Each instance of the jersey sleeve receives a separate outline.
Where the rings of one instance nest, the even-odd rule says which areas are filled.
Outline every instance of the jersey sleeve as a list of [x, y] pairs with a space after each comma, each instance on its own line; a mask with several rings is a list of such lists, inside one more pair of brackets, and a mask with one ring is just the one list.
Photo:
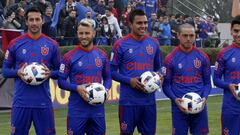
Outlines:
[[15, 61], [15, 55], [13, 49], [13, 47], [9, 47], [6, 52], [5, 55], [5, 57], [3, 63], [3, 70], [2, 68], [3, 77], [8, 78], [17, 78], [18, 76], [18, 69], [15, 69], [13, 68], [16, 63], [15, 64], [16, 59]]
[[156, 72], [160, 72], [161, 74], [161, 68], [163, 64], [162, 59], [162, 53], [159, 47], [159, 43], [157, 43], [156, 52], [156, 54], [154, 58], [154, 71]]
[[58, 46], [55, 46], [53, 54], [52, 63], [52, 65], [50, 77], [54, 79], [57, 79], [58, 77], [58, 71], [60, 64], [60, 50]]
[[217, 59], [215, 65], [214, 75], [213, 80], [215, 85], [220, 88], [227, 89], [229, 88], [229, 84], [228, 82], [224, 82], [222, 79], [222, 77], [225, 71], [224, 65], [225, 63], [224, 64], [223, 54], [220, 52], [217, 57]]
[[171, 88], [172, 82], [173, 77], [172, 79], [173, 74], [172, 71], [173, 70], [171, 64], [171, 60], [167, 57], [166, 59], [165, 57], [164, 63], [166, 70], [166, 75], [164, 76], [163, 89], [164, 94], [168, 97], [173, 101], [175, 101], [176, 97], [172, 90], [172, 86]]
[[211, 90], [211, 78], [210, 80], [211, 73], [210, 60], [208, 56], [206, 54], [204, 58], [203, 73], [204, 88], [204, 91], [202, 97], [203, 97], [207, 98]]
[[130, 79], [132, 78], [123, 75], [119, 73], [119, 69], [120, 63], [122, 60], [123, 55], [119, 47], [116, 47], [119, 45], [115, 45], [113, 48], [111, 56], [111, 75], [113, 79], [121, 83], [131, 84], [130, 83]]
[[71, 84], [68, 79], [69, 78], [70, 70], [69, 72], [70, 68], [70, 60], [66, 57], [64, 57], [61, 63], [59, 70], [58, 84], [61, 89], [69, 91], [77, 91], [77, 85], [75, 84]]
[[106, 87], [105, 88], [109, 90], [111, 88], [112, 84], [112, 82], [111, 75], [109, 62], [107, 57], [106, 56], [105, 60], [102, 73], [103, 81], [104, 83], [102, 84]]

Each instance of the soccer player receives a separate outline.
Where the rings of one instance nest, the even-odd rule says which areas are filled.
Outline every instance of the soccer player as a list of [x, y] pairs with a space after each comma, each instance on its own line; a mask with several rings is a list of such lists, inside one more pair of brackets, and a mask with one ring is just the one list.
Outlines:
[[159, 44], [157, 40], [146, 35], [145, 33], [147, 29], [147, 18], [144, 12], [139, 9], [134, 9], [129, 15], [129, 20], [131, 31], [131, 33], [123, 38], [117, 41], [113, 48], [113, 52], [111, 58], [111, 71], [112, 78], [120, 83], [120, 90], [119, 111], [119, 115], [120, 129], [121, 135], [132, 135], [136, 126], [137, 126], [139, 132], [143, 135], [154, 135], [156, 128], [156, 112], [155, 93], [146, 94], [143, 84], [141, 84], [140, 79], [141, 74], [147, 71], [151, 71], [160, 72], [162, 64], [162, 56], [161, 52], [159, 48]]
[[239, 88], [235, 87], [240, 83], [240, 16], [237, 16], [232, 20], [231, 25], [231, 34], [234, 40], [232, 44], [227, 47], [222, 49], [218, 54], [214, 72], [214, 78], [213, 80], [215, 85], [220, 88], [224, 89], [223, 101], [222, 106], [222, 135], [239, 135], [240, 133], [240, 97], [234, 92]]
[[[205, 135], [209, 133], [208, 126], [208, 121], [206, 101], [211, 89], [210, 76], [210, 61], [207, 55], [203, 52], [197, 49], [194, 44], [196, 35], [195, 34], [195, 30], [193, 26], [189, 24], [183, 24], [179, 26], [178, 38], [180, 42], [179, 46], [165, 58], [164, 63], [166, 67], [166, 75], [164, 79], [163, 90], [167, 97], [171, 98], [172, 106], [172, 135], [187, 135], [190, 127], [190, 133], [194, 135]], [[197, 114], [188, 114], [186, 110], [181, 106], [182, 96], [189, 92], [194, 92], [198, 94], [202, 97], [202, 101], [203, 103], [201, 112]]]
[[80, 22], [77, 29], [77, 33], [79, 40], [79, 44], [75, 48], [64, 55], [63, 60], [60, 66], [59, 77], [58, 83], [60, 88], [70, 91], [69, 103], [68, 104], [67, 131], [69, 135], [84, 135], [85, 133], [88, 135], [104, 135], [106, 127], [105, 124], [105, 118], [104, 105], [91, 105], [87, 102], [88, 100], [86, 94], [88, 94], [85, 89], [87, 84], [95, 82], [101, 83], [103, 80], [103, 84], [108, 91], [111, 87], [111, 78], [108, 59], [107, 54], [93, 45], [93, 39], [95, 36], [95, 31], [93, 25], [90, 20], [86, 20]]
[[[15, 39], [10, 42], [9, 47], [6, 52], [4, 61], [3, 66], [3, 76], [6, 78], [15, 78], [15, 87], [13, 99], [11, 122], [11, 135], [28, 135], [28, 134], [32, 121], [37, 135], [55, 135], [55, 128], [53, 111], [50, 92], [49, 83], [49, 78], [57, 79], [58, 75], [58, 71], [60, 64], [60, 54], [59, 47], [56, 41], [41, 33], [43, 21], [42, 15], [39, 9], [32, 7], [27, 10], [25, 16], [28, 29], [27, 33]], [[35, 86], [28, 85], [25, 80], [23, 70], [26, 65], [33, 62], [37, 62], [43, 64], [44, 66], [46, 81], [39, 85]]]

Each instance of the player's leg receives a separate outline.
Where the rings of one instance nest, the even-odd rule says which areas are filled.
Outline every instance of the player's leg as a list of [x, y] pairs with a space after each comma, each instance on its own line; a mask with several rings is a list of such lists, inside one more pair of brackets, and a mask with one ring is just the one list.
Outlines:
[[222, 135], [239, 135], [240, 133], [240, 115], [238, 114], [232, 114], [226, 113], [222, 113], [221, 120], [222, 118]]
[[209, 131], [208, 124], [207, 106], [205, 106], [205, 109], [201, 112], [197, 114], [194, 114], [190, 115], [190, 133], [194, 135], [207, 135]]
[[32, 118], [31, 120], [32, 115], [31, 113], [31, 109], [27, 108], [15, 107], [12, 108], [11, 121], [11, 135], [28, 135], [29, 133], [29, 129], [30, 129]]
[[136, 111], [136, 106], [127, 106], [119, 105], [119, 119], [120, 131], [120, 135], [129, 135], [133, 134], [134, 130], [136, 126], [136, 116], [137, 116], [139, 112]]
[[105, 135], [106, 130], [105, 117], [96, 117], [98, 118], [93, 118], [89, 119], [88, 123], [87, 121], [86, 130], [86, 134], [89, 135]]
[[56, 133], [55, 129], [54, 116], [53, 108], [35, 108], [37, 109], [32, 109], [33, 111], [33, 122], [35, 129], [37, 135], [55, 135]]
[[179, 110], [177, 106], [172, 105], [172, 135], [187, 135], [188, 133], [188, 116], [189, 115], [185, 114]]
[[71, 117], [69, 117], [68, 115], [67, 120], [67, 135], [84, 135], [85, 131], [86, 133], [85, 129], [88, 121], [88, 118]]
[[151, 105], [141, 106], [138, 111], [139, 112], [141, 112], [141, 114], [138, 119], [137, 127], [139, 132], [143, 135], [155, 135], [156, 129], [156, 105], [154, 104], [155, 105]]

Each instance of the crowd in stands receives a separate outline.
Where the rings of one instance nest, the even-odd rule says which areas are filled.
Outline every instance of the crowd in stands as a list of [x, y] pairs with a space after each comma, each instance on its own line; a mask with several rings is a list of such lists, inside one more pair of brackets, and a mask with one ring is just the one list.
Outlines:
[[[128, 34], [130, 31], [127, 18], [130, 11], [136, 8], [140, 8], [146, 12], [148, 19], [148, 31], [149, 35], [158, 39], [161, 45], [178, 45], [177, 33], [179, 24], [187, 23], [191, 24], [196, 28], [197, 40], [196, 44], [200, 47], [203, 43], [207, 47], [211, 46], [215, 48], [220, 41], [219, 38], [220, 34], [217, 28], [218, 19], [207, 15], [206, 19], [197, 15], [193, 17], [188, 15], [176, 14], [167, 14], [167, 4], [168, 0], [75, 0], [66, 0], [64, 5], [61, 6], [58, 17], [57, 25], [53, 28], [51, 25], [53, 22], [53, 16], [56, 6], [60, 6], [53, 0], [8, 0], [0, 2], [0, 28], [9, 29], [21, 29], [26, 31], [26, 28], [24, 15], [24, 11], [31, 6], [36, 6], [44, 13], [43, 20], [44, 18], [43, 33], [57, 40], [62, 45], [72, 45], [77, 43], [77, 35], [76, 33], [78, 22], [83, 19], [87, 19], [92, 21], [96, 30], [95, 45], [112, 45], [118, 39]], [[83, 7], [87, 9], [84, 12], [80, 11]], [[212, 38], [214, 42], [209, 42]]]

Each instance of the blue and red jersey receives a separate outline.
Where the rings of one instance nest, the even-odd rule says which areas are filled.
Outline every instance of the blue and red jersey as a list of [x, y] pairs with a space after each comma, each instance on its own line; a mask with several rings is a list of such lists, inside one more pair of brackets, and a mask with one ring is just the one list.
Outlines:
[[26, 84], [17, 74], [18, 71], [24, 63], [32, 64], [30, 63], [35, 62], [45, 64], [51, 71], [50, 77], [54, 79], [58, 78], [58, 71], [60, 64], [60, 54], [59, 47], [57, 42], [43, 34], [37, 39], [32, 39], [27, 33], [11, 41], [5, 55], [2, 72], [4, 77], [9, 78], [15, 78], [15, 87], [13, 99], [13, 107], [24, 107], [41, 108], [52, 107], [52, 105], [49, 84], [49, 79], [48, 79], [40, 85], [34, 86]]
[[130, 86], [130, 80], [131, 78], [140, 77], [143, 72], [148, 71], [156, 71], [156, 72], [161, 70], [162, 62], [162, 54], [160, 50], [158, 41], [155, 39], [146, 35], [143, 39], [139, 40], [134, 38], [131, 34], [130, 34], [117, 41], [113, 48], [113, 52], [111, 58], [111, 64], [112, 78], [117, 81], [120, 82], [120, 102], [119, 100], [120, 105], [150, 105], [155, 104], [155, 95], [154, 93], [148, 94], [141, 92], [140, 91], [135, 89]]
[[217, 60], [215, 65], [214, 76], [214, 83], [216, 86], [224, 89], [223, 104], [222, 108], [224, 112], [227, 112], [235, 114], [239, 114], [240, 112], [240, 101], [239, 101], [234, 97], [229, 88], [229, 84], [236, 84], [240, 83], [240, 46], [234, 43], [229, 46], [225, 48], [224, 48], [219, 52], [217, 56]]
[[73, 117], [82, 117], [86, 118], [91, 117], [104, 117], [104, 105], [98, 105], [94, 106], [89, 104], [85, 101], [83, 99], [78, 93], [77, 90], [77, 86], [79, 85], [96, 82], [101, 83], [102, 83], [103, 80], [103, 85], [104, 85], [106, 89], [110, 89], [112, 81], [111, 78], [108, 58], [106, 53], [99, 49], [95, 47], [92, 49], [88, 51], [78, 45], [78, 46], [64, 55], [62, 62], [60, 66], [59, 77], [58, 83], [60, 88], [70, 91], [69, 101], [68, 106], [68, 116]]
[[164, 63], [166, 67], [166, 73], [164, 81], [163, 90], [163, 91], [173, 102], [177, 98], [182, 98], [183, 95], [189, 92], [193, 92], [198, 93], [203, 99], [203, 97], [207, 98], [210, 92], [211, 88], [210, 74], [211, 74], [210, 66], [210, 62], [208, 56], [203, 52], [199, 50], [195, 47], [193, 46], [192, 50], [188, 53], [183, 51], [180, 47], [178, 47], [165, 58]]

